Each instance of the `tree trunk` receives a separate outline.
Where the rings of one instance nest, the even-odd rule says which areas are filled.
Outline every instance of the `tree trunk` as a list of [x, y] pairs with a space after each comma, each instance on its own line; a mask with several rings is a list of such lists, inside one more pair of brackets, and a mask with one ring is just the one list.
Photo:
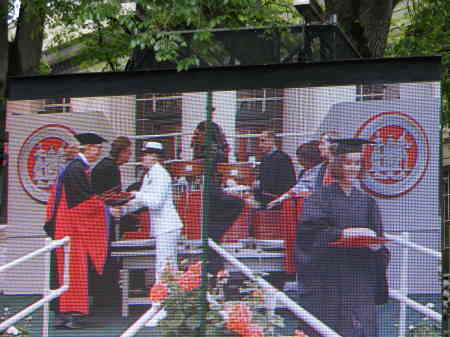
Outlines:
[[[5, 135], [4, 135], [6, 116], [6, 85], [8, 69], [8, 44], [9, 46], [8, 37], [8, 1], [0, 1], [0, 142], [3, 142]], [[3, 153], [3, 144], [0, 144], [1, 156]]]
[[32, 5], [27, 6], [27, 2], [23, 1], [21, 5], [17, 26], [15, 39], [10, 45], [9, 54], [10, 52], [9, 58], [8, 75], [12, 76], [32, 74], [36, 72], [40, 63], [42, 52], [44, 33], [45, 11], [45, 5], [41, 4], [39, 8], [32, 7]]
[[[0, 1], [0, 104], [1, 104], [6, 94], [6, 81], [8, 69], [8, 24], [7, 20], [8, 16], [8, 1]], [[0, 106], [0, 113], [2, 110]]]
[[394, 7], [401, 0], [325, 0], [327, 18], [333, 14], [337, 14], [338, 22], [354, 43], [363, 57], [382, 57], [385, 49], [392, 15]]

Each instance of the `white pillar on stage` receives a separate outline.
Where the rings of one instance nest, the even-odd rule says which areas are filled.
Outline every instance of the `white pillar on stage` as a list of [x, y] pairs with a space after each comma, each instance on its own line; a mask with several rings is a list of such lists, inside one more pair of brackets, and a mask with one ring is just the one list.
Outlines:
[[236, 141], [235, 137], [236, 133], [236, 117], [237, 97], [236, 91], [221, 91], [219, 92], [214, 92], [213, 97], [213, 107], [216, 109], [213, 113], [213, 121], [217, 123], [222, 129], [226, 137], [228, 143], [230, 147], [229, 158], [228, 158], [230, 162], [236, 162], [235, 149], [235, 145]]
[[181, 158], [185, 160], [191, 160], [192, 158], [193, 152], [190, 146], [192, 138], [192, 134], [194, 130], [198, 123], [206, 119], [207, 96], [207, 92], [196, 92], [194, 93], [183, 93], [182, 97], [182, 151]]

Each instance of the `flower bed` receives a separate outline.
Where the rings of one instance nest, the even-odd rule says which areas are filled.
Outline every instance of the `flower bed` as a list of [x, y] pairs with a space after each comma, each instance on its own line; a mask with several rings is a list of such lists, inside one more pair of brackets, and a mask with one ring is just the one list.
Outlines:
[[[239, 301], [225, 301], [226, 285], [230, 275], [225, 271], [219, 272], [215, 277], [215, 288], [209, 288], [206, 295], [207, 303], [202, 312], [201, 297], [201, 262], [188, 265], [185, 270], [177, 271], [167, 268], [160, 283], [153, 286], [149, 294], [152, 303], [161, 303], [165, 312], [158, 323], [165, 337], [183, 336], [188, 337], [198, 335], [203, 314], [205, 326], [205, 335], [217, 337], [224, 336], [256, 337], [273, 336], [276, 327], [284, 327], [284, 322], [282, 317], [272, 312], [264, 310], [264, 292], [252, 282], [246, 282], [241, 289], [242, 297]], [[303, 332], [296, 331], [295, 337], [307, 337]]]

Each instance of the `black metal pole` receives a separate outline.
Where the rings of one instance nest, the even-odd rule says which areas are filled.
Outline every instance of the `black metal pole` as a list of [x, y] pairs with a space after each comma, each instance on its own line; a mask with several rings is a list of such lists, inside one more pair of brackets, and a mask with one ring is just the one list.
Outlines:
[[211, 153], [212, 131], [212, 125], [211, 127], [213, 106], [212, 105], [213, 95], [211, 91], [207, 91], [206, 119], [205, 160], [203, 170], [203, 191], [202, 195], [203, 217], [201, 230], [202, 248], [202, 275], [201, 273], [202, 281], [200, 296], [200, 307], [201, 313], [200, 317], [199, 332], [198, 336], [205, 336], [206, 328], [206, 318], [208, 307], [206, 294], [208, 289], [208, 277], [207, 273], [208, 253], [209, 246], [208, 241], [207, 227], [209, 222], [210, 204], [210, 188], [212, 180], [214, 159]]

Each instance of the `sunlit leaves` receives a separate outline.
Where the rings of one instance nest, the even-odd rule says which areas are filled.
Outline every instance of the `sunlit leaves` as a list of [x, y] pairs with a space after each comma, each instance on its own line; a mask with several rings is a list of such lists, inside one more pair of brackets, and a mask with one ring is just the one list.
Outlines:
[[[157, 62], [175, 62], [179, 71], [200, 65], [199, 57], [190, 55], [182, 55], [181, 50], [189, 45], [202, 55], [202, 50], [208, 48], [206, 59], [215, 64], [213, 54], [224, 50], [221, 46], [212, 44], [213, 34], [206, 32], [197, 32], [201, 30], [263, 26], [273, 26], [298, 22], [298, 15], [290, 0], [137, 0], [131, 5], [124, 6], [121, 0], [80, 0], [76, 1], [55, 0], [47, 1], [52, 10], [49, 14], [48, 23], [53, 47], [75, 43], [79, 43], [83, 50], [82, 64], [105, 62], [110, 65], [111, 70], [123, 70], [123, 58], [130, 54], [134, 48], [153, 49]], [[177, 31], [196, 31], [192, 34], [182, 35]]]
[[443, 121], [446, 126], [450, 126], [450, 110], [449, 106], [450, 88], [449, 68], [450, 66], [450, 1], [444, 0], [409, 0], [409, 7], [410, 23], [405, 23], [402, 27], [403, 33], [396, 43], [388, 49], [387, 54], [391, 56], [396, 56], [441, 55], [443, 67], [442, 87], [443, 99]]

